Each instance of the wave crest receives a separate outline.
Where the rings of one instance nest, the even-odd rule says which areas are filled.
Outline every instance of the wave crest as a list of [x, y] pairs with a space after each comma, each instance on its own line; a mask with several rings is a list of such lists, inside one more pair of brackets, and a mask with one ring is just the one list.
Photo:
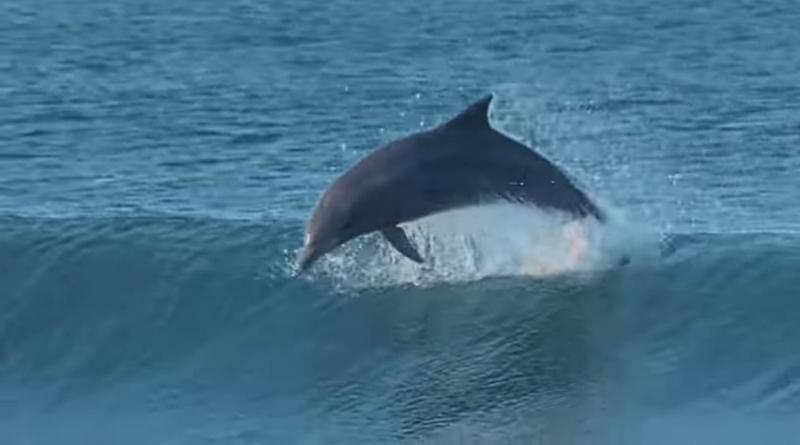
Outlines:
[[540, 278], [571, 273], [600, 271], [620, 261], [620, 237], [613, 226], [604, 226], [592, 220], [573, 221], [560, 212], [545, 211], [535, 207], [506, 203], [498, 203], [454, 210], [437, 214], [402, 225], [426, 261], [422, 264], [413, 263], [396, 251], [375, 232], [347, 243], [321, 260], [316, 273], [330, 278], [346, 287], [378, 287], [408, 284], [423, 286], [444, 282], [451, 283], [469, 282], [491, 277], [516, 276]]

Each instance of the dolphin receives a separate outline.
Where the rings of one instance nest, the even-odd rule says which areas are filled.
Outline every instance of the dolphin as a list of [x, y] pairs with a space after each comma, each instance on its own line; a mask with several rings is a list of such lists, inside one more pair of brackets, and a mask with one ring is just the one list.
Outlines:
[[414, 262], [420, 263], [424, 260], [399, 224], [448, 210], [504, 200], [512, 202], [565, 212], [576, 219], [592, 217], [601, 222], [605, 220], [604, 213], [558, 167], [530, 148], [493, 129], [489, 122], [488, 111], [493, 98], [491, 94], [482, 98], [448, 121], [438, 126], [389, 142], [362, 159], [334, 181], [320, 198], [306, 227], [304, 245], [297, 264], [301, 272], [309, 268], [317, 259], [350, 240], [378, 230], [396, 250]]

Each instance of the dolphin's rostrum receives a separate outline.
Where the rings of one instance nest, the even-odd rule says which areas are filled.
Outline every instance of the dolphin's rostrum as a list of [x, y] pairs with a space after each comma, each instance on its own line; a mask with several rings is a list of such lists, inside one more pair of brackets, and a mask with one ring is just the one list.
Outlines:
[[606, 218], [595, 204], [556, 166], [534, 151], [493, 129], [489, 124], [488, 111], [492, 98], [491, 94], [471, 105], [460, 114], [442, 125], [391, 142], [365, 157], [336, 180], [321, 197], [307, 226], [304, 247], [299, 260], [299, 270], [305, 270], [318, 258], [357, 236], [379, 230], [391, 245], [406, 257], [418, 263], [424, 260], [398, 224], [447, 210], [503, 200], [563, 211], [577, 218], [593, 217], [602, 222]]

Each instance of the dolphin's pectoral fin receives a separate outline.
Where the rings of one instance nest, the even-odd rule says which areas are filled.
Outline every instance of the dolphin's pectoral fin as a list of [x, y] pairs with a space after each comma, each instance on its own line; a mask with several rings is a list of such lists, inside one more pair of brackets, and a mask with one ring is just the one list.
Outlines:
[[382, 229], [381, 232], [387, 240], [395, 249], [408, 258], [418, 263], [422, 263], [423, 259], [401, 228], [396, 226], [393, 226]]

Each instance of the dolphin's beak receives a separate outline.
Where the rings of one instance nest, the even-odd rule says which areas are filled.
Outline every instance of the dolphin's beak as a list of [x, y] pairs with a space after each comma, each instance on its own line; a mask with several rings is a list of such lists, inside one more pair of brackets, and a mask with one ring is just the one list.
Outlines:
[[306, 271], [316, 259], [318, 259], [320, 255], [317, 249], [311, 244], [307, 244], [303, 249], [299, 257], [298, 265], [300, 272]]

